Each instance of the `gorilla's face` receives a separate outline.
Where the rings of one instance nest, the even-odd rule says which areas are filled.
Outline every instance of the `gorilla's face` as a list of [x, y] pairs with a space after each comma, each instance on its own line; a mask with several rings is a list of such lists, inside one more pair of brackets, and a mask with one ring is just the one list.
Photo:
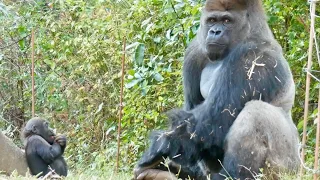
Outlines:
[[47, 121], [40, 118], [34, 118], [28, 122], [26, 126], [27, 131], [31, 131], [32, 133], [30, 134], [35, 134], [40, 136], [46, 140], [49, 144], [53, 144], [55, 138], [55, 134], [53, 130], [49, 127], [49, 123]]
[[228, 49], [230, 49], [243, 41], [247, 37], [249, 30], [249, 24], [247, 20], [247, 15], [246, 11], [216, 11], [208, 12], [204, 10], [202, 18], [201, 28], [200, 32], [203, 38], [205, 51], [207, 53], [211, 60], [215, 60], [221, 58], [228, 53]]
[[55, 133], [52, 131], [54, 130], [49, 127], [49, 123], [47, 121], [43, 121], [42, 124], [42, 128], [40, 128], [39, 135], [41, 135], [48, 143], [52, 144], [54, 141], [55, 137]]

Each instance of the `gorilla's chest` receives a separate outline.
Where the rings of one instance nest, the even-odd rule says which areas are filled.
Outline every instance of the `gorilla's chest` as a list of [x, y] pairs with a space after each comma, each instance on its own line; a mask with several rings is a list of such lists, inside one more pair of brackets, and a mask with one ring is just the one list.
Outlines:
[[219, 77], [220, 72], [222, 63], [223, 62], [219, 61], [217, 62], [209, 62], [204, 69], [203, 69], [201, 74], [200, 89], [201, 94], [204, 98], [205, 100], [210, 92], [210, 91], [214, 90], [215, 86], [216, 86], [216, 82]]

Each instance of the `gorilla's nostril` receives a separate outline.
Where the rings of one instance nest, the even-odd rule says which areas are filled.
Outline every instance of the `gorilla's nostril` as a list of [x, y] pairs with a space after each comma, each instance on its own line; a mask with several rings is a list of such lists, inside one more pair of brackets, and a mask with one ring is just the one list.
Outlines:
[[220, 30], [209, 30], [209, 33], [212, 35], [219, 35], [223, 32]]

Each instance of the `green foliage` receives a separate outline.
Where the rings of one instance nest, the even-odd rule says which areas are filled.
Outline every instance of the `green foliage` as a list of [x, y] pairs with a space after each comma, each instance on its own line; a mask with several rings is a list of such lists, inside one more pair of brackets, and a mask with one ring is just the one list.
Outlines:
[[123, 136], [123, 142], [129, 151], [121, 151], [130, 156], [127, 162], [134, 166], [138, 156], [146, 146], [148, 142], [146, 139], [151, 129], [159, 128], [163, 128], [167, 125], [164, 112], [175, 107], [181, 107], [183, 102], [183, 97], [181, 72], [181, 68], [184, 50], [187, 44], [195, 35], [198, 26], [200, 3], [193, 3], [191, 4], [187, 1], [142, 1], [135, 4], [131, 4], [127, 18], [124, 24], [126, 31], [126, 37], [129, 43], [127, 47], [127, 51], [131, 56], [130, 67], [127, 72], [126, 81], [125, 101], [124, 114], [122, 126], [124, 127]]
[[[36, 66], [35, 78], [36, 82], [36, 114], [47, 117], [61, 133], [66, 132], [70, 140], [67, 153], [69, 163], [74, 167], [78, 165], [90, 164], [92, 168], [100, 167], [115, 163], [116, 149], [116, 133], [119, 104], [120, 64], [122, 55], [123, 38], [127, 39], [126, 53], [127, 57], [126, 66], [124, 106], [122, 123], [121, 150], [121, 164], [126, 164], [123, 169], [131, 168], [147, 144], [146, 138], [151, 129], [165, 127], [166, 121], [163, 112], [175, 107], [182, 107], [183, 97], [181, 75], [181, 64], [185, 47], [195, 35], [198, 25], [200, 2], [184, 1], [143, 1], [139, 2], [127, 1], [122, 3], [99, 1], [55, 1], [49, 4], [23, 2], [19, 4], [5, 5], [12, 13], [10, 21], [6, 21], [7, 25], [2, 27], [5, 34], [4, 45], [13, 45], [19, 47], [15, 52], [21, 54], [14, 56], [10, 51], [12, 47], [6, 48], [7, 54], [1, 53], [5, 63], [12, 59], [14, 63], [22, 62], [18, 68], [7, 70], [16, 74], [7, 74], [2, 70], [4, 77], [20, 78], [22, 82], [21, 96], [12, 98], [17, 101], [21, 101], [20, 106], [23, 110], [25, 120], [31, 117], [30, 106], [31, 102], [30, 57], [30, 37], [31, 29], [35, 28]], [[1, 82], [6, 97], [20, 95], [17, 91], [10, 91], [19, 83], [11, 80]], [[3, 110], [7, 106], [17, 106], [16, 101], [3, 102]], [[10, 33], [16, 38], [11, 41]]]
[[[166, 127], [167, 122], [164, 112], [183, 105], [183, 93], [181, 72], [184, 50], [194, 37], [199, 26], [200, 12], [203, 0], [148, 0], [142, 1], [126, 0], [97, 0], [89, 1], [81, 0], [53, 1], [49, 3], [41, 1], [26, 1], [0, 3], [0, 109], [2, 113], [0, 127], [6, 129], [7, 135], [17, 138], [21, 122], [31, 117], [31, 79], [30, 75], [31, 57], [30, 35], [33, 28], [35, 30], [36, 88], [36, 113], [49, 119], [59, 132], [66, 133], [70, 141], [67, 151], [68, 164], [73, 168], [90, 167], [91, 170], [108, 168], [114, 164], [117, 151], [117, 123], [119, 112], [121, 61], [123, 54], [124, 38], [126, 42], [126, 66], [123, 116], [122, 121], [120, 169], [127, 171], [132, 168], [148, 143], [147, 137], [151, 130]], [[293, 71], [297, 89], [297, 93], [293, 116], [301, 132], [305, 87], [305, 73], [303, 69], [306, 65], [309, 29], [308, 14], [308, 5], [305, 0], [289, 1], [266, 0], [264, 2], [268, 16], [268, 20], [274, 34], [281, 45]], [[311, 90], [311, 119], [315, 118], [318, 87], [318, 83], [313, 83]], [[314, 146], [314, 127], [310, 125], [308, 130], [310, 146]], [[308, 148], [308, 155], [310, 159], [313, 151]]]
[[[270, 0], [265, 2], [266, 9], [269, 16], [269, 23], [276, 38], [283, 48], [285, 56], [289, 63], [294, 76], [296, 87], [296, 98], [292, 113], [293, 113], [293, 119], [297, 126], [298, 130], [302, 133], [303, 125], [304, 101], [306, 88], [305, 86], [306, 74], [305, 69], [307, 65], [307, 61], [309, 42], [309, 34], [310, 22], [308, 21], [310, 13], [309, 10], [309, 5], [305, 1], [299, 0], [293, 2]], [[314, 157], [315, 137], [316, 127], [313, 123], [317, 113], [317, 107], [319, 87], [319, 83], [313, 79], [310, 88], [310, 103], [309, 110], [310, 114], [307, 132], [309, 138], [306, 152], [310, 162], [313, 162]], [[315, 70], [319, 71], [319, 66], [314, 62], [312, 70]], [[318, 34], [320, 29], [319, 30], [320, 25], [318, 21], [316, 21], [316, 30]], [[316, 52], [315, 54], [314, 52], [313, 61], [317, 62]], [[320, 73], [313, 72], [318, 78]]]

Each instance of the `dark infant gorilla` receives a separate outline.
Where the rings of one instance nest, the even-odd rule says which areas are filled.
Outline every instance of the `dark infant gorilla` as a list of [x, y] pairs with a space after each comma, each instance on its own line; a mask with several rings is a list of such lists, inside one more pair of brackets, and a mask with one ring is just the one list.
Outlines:
[[[295, 172], [299, 166], [298, 139], [298, 133], [291, 117], [291, 109], [294, 101], [295, 87], [289, 66], [283, 55], [281, 47], [274, 38], [270, 29], [267, 24], [261, 0], [207, 0], [202, 12], [200, 29], [196, 37], [186, 50], [183, 70], [185, 105], [184, 110], [175, 110], [170, 113], [171, 126], [168, 131], [155, 132], [151, 137], [151, 145], [139, 161], [135, 170], [135, 179], [170, 179], [178, 172], [178, 178], [211, 179], [222, 179], [227, 178], [238, 179], [255, 178], [260, 172], [261, 168], [265, 168], [263, 173], [278, 178], [272, 173], [280, 171]], [[164, 172], [163, 158], [170, 159], [170, 172]]]
[[38, 175], [42, 176], [46, 175], [50, 171], [49, 167], [61, 176], [67, 176], [67, 165], [64, 159], [63, 154], [66, 147], [67, 139], [65, 135], [60, 135], [56, 136], [55, 134], [49, 126], [49, 123], [41, 118], [33, 118], [28, 121], [22, 133], [24, 139], [26, 156], [27, 162], [30, 169], [32, 175]]

